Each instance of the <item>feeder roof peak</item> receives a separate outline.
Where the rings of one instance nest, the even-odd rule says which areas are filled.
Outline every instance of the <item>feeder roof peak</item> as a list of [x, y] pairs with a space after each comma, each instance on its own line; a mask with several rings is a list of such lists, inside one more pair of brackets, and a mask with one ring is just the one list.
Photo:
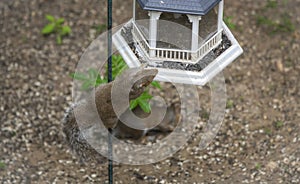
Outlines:
[[206, 14], [220, 2], [222, 0], [137, 0], [138, 2], [144, 10], [154, 11], [167, 12], [186, 14], [200, 15], [202, 16]]

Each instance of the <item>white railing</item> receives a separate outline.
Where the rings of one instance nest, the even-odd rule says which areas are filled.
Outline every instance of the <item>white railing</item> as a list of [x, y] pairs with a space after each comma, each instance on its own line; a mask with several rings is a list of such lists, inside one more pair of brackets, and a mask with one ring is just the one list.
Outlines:
[[[138, 28], [136, 24], [134, 22], [133, 24], [133, 30], [132, 32], [134, 40], [136, 41], [148, 59], [153, 59], [163, 61], [172, 61], [181, 62], [192, 63], [196, 63], [206, 55], [213, 49], [215, 48], [221, 43], [222, 39], [222, 34], [223, 30], [220, 31], [213, 36], [208, 40], [196, 51], [185, 50], [175, 49], [155, 48], [151, 47], [150, 46], [144, 36]], [[154, 57], [150, 57], [150, 52], [154, 53]]]
[[197, 53], [193, 53], [193, 59], [199, 61], [201, 59], [211, 51], [211, 50], [216, 48], [222, 41], [222, 34], [223, 30], [222, 30], [218, 32], [205, 42], [196, 52]]
[[147, 41], [143, 35], [137, 27], [137, 26], [134, 22], [133, 25], [133, 30], [132, 32], [134, 40], [136, 41], [144, 52], [149, 57], [150, 46]]

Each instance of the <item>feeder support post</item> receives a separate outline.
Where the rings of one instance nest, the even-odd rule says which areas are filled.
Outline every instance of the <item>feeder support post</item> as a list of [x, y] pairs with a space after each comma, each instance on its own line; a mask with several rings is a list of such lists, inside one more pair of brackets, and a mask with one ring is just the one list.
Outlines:
[[224, 0], [221, 0], [219, 4], [218, 17], [218, 31], [221, 31], [223, 26], [222, 27], [223, 20], [224, 6]]
[[191, 51], [197, 51], [199, 47], [199, 23], [201, 19], [201, 16], [191, 15], [187, 15], [189, 19], [192, 24], [192, 30]]
[[133, 20], [135, 23], [136, 17], [136, 0], [133, 0]]
[[149, 30], [149, 42], [150, 48], [151, 46], [150, 51], [150, 57], [155, 57], [155, 50], [152, 50], [151, 48], [156, 48], [157, 39], [157, 35], [158, 21], [162, 12], [150, 11], [149, 12], [150, 19]]

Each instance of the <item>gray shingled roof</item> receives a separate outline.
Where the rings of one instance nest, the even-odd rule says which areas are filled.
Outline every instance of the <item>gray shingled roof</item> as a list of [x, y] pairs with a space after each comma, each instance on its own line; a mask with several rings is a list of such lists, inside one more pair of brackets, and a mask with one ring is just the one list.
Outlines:
[[205, 15], [206, 14], [222, 0], [137, 0], [144, 10], [148, 10], [166, 12], [171, 12], [185, 14]]

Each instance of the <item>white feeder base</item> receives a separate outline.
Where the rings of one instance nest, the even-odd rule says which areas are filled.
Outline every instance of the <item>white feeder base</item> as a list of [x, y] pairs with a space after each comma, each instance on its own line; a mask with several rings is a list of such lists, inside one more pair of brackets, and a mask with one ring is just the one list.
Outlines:
[[[164, 82], [168, 82], [179, 83], [204, 86], [207, 83], [243, 53], [243, 50], [227, 26], [223, 21], [223, 29], [224, 33], [228, 38], [231, 41], [232, 45], [219, 56], [215, 59], [207, 66], [202, 70], [200, 72], [196, 71], [188, 71], [177, 69], [173, 69], [161, 68], [157, 67], [158, 73], [154, 80]], [[113, 42], [115, 46], [122, 56], [124, 60], [130, 68], [140, 67], [142, 64], [135, 54], [131, 49], [121, 34], [121, 29], [113, 35]], [[127, 24], [127, 25], [131, 23], [131, 19]]]

